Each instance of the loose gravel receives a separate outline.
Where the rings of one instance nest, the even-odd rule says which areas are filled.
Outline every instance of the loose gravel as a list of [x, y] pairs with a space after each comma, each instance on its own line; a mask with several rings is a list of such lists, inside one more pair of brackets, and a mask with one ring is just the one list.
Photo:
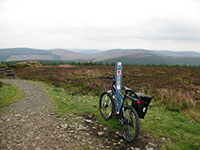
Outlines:
[[160, 149], [164, 142], [160, 142], [158, 139], [152, 138], [152, 134], [147, 133], [143, 135], [139, 138], [137, 142], [133, 143], [128, 143], [124, 141], [119, 131], [114, 133], [107, 130], [107, 128], [100, 124], [93, 115], [87, 115], [77, 116], [73, 114], [67, 114], [60, 118], [56, 118], [55, 114], [53, 110], [53, 105], [50, 100], [45, 91], [41, 86], [32, 82], [19, 80], [13, 80], [4, 80], [3, 81], [11, 84], [15, 84], [23, 92], [24, 96], [22, 99], [17, 101], [9, 106], [0, 116], [0, 150], [91, 150], [144, 150], [156, 150]]
[[[5, 82], [17, 85], [24, 94], [24, 98], [20, 100], [15, 103], [11, 104], [6, 112], [0, 115], [0, 149], [5, 150], [53, 150], [57, 149], [61, 150], [86, 149], [105, 149], [103, 142], [99, 139], [91, 134], [90, 133], [90, 129], [84, 126], [80, 122], [81, 118], [75, 117], [71, 114], [64, 118], [56, 118], [53, 111], [50, 101], [44, 91], [43, 88], [38, 85], [31, 82], [26, 81], [14, 80], [5, 80], [2, 82]], [[80, 123], [76, 123], [79, 121]]]

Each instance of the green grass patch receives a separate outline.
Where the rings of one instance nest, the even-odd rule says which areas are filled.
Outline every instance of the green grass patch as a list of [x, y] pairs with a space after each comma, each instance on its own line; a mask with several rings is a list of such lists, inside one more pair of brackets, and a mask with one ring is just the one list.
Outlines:
[[55, 104], [56, 117], [60, 117], [66, 113], [72, 113], [77, 115], [88, 114], [94, 114], [97, 118], [98, 121], [105, 125], [113, 131], [115, 131], [119, 130], [119, 124], [118, 120], [114, 119], [108, 120], [110, 121], [105, 121], [101, 116], [100, 112], [99, 111], [99, 98], [98, 96], [88, 95], [70, 95], [67, 91], [62, 88], [57, 88], [52, 86], [48, 86], [44, 84], [43, 85], [47, 91], [48, 94], [52, 99]]
[[23, 96], [22, 92], [18, 89], [18, 87], [12, 84], [4, 83], [3, 82], [3, 86], [0, 89], [0, 113], [4, 112], [3, 111], [3, 108], [6, 107], [7, 107], [12, 103], [17, 100], [21, 99]]
[[[174, 149], [181, 150], [186, 150], [190, 149], [199, 150], [200, 146], [200, 124], [194, 120], [188, 119], [184, 114], [180, 112], [169, 111], [165, 105], [158, 101], [152, 101], [152, 103], [148, 110], [147, 114], [144, 121], [140, 121], [141, 127], [141, 132], [152, 132], [155, 137], [167, 137], [166, 144], [163, 149], [170, 150]], [[56, 116], [59, 117], [67, 113], [73, 113], [78, 115], [85, 114], [94, 114], [97, 118], [99, 122], [107, 126], [110, 130], [115, 131], [119, 131], [120, 126], [118, 121], [114, 118], [108, 121], [104, 121], [100, 114], [98, 104], [99, 100], [99, 96], [85, 95], [71, 95], [62, 88], [56, 88], [52, 86], [46, 86], [47, 92], [51, 96], [55, 103]]]
[[170, 150], [176, 149], [177, 150], [188, 150], [190, 149], [195, 150], [199, 150], [200, 146], [200, 124], [194, 120], [189, 119], [182, 113], [170, 111], [163, 105], [162, 105], [158, 102], [156, 102], [152, 101], [152, 105], [149, 109], [144, 122], [141, 122], [141, 130], [145, 132], [151, 132], [155, 135], [167, 137], [169, 138], [165, 146], [165, 149]]

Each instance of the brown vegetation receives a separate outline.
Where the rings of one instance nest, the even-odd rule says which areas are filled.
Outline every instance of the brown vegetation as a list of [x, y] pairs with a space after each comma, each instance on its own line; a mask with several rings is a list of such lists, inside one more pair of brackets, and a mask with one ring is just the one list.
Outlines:
[[3, 85], [3, 84], [0, 80], [0, 89]]
[[[123, 74], [126, 76], [123, 80], [123, 85], [126, 85], [136, 91], [152, 96], [154, 101], [158, 100], [162, 102], [162, 104], [166, 106], [166, 108], [172, 111], [185, 111], [196, 112], [200, 107], [200, 69], [196, 67], [178, 67], [138, 66], [124, 66], [123, 70]], [[40, 65], [36, 68], [26, 68], [20, 67], [15, 70], [17, 76], [23, 79], [29, 79], [43, 81], [50, 83], [58, 87], [63, 87], [72, 94], [92, 94], [99, 95], [106, 89], [110, 88], [112, 81], [99, 79], [102, 76], [109, 75], [114, 77], [114, 66], [88, 66], [58, 67], [54, 66], [42, 67]]]
[[29, 67], [33, 68], [37, 67], [41, 67], [42, 65], [36, 61], [30, 61], [28, 62], [20, 62], [16, 64], [16, 68], [24, 68]]

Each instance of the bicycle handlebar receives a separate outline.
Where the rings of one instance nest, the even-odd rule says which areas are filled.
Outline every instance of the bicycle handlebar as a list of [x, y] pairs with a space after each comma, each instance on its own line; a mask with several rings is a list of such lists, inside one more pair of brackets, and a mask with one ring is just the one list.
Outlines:
[[[99, 78], [104, 79], [108, 79], [115, 80], [115, 77], [109, 76], [103, 76]], [[123, 75], [122, 78], [125, 78], [127, 76]]]
[[[105, 79], [110, 79], [114, 81], [113, 84], [115, 84], [115, 78], [111, 76], [102, 76], [98, 78]], [[131, 92], [132, 95], [133, 93], [135, 97], [138, 97], [136, 93], [132, 90], [127, 92]], [[122, 78], [125, 78], [127, 76], [123, 75]]]
[[103, 76], [99, 78], [104, 79], [109, 79], [114, 80], [116, 78], [109, 76]]

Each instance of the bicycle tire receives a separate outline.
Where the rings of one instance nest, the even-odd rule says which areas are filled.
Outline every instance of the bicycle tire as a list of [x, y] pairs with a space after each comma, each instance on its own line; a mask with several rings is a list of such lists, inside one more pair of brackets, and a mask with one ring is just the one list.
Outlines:
[[[108, 92], [103, 92], [100, 97], [99, 102], [99, 106], [100, 112], [102, 116], [106, 121], [112, 118], [113, 111], [114, 109], [114, 105], [112, 97]], [[105, 105], [105, 100], [104, 98], [106, 95], [106, 103]], [[108, 108], [107, 110], [105, 109]]]
[[[122, 120], [120, 122], [120, 128], [122, 135], [126, 141], [131, 142], [135, 141], [139, 133], [139, 118], [137, 113], [135, 109], [131, 106], [125, 106], [124, 108], [124, 112], [121, 113], [123, 113]], [[132, 130], [131, 132], [129, 129], [130, 127]], [[127, 114], [130, 115], [128, 119], [128, 117]], [[128, 129], [128, 132], [125, 131]], [[128, 111], [128, 113], [125, 112]], [[133, 120], [134, 118], [134, 122]]]

